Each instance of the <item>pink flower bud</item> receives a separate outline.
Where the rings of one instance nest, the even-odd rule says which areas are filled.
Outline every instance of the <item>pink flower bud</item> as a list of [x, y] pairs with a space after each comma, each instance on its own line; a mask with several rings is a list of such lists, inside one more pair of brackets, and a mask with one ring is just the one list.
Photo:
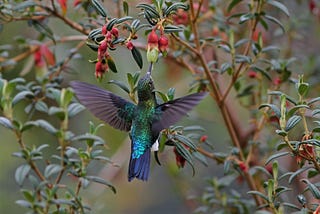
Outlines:
[[161, 52], [165, 52], [167, 50], [169, 42], [167, 37], [163, 35], [162, 35], [159, 40], [158, 43], [159, 49]]
[[132, 42], [130, 41], [129, 40], [126, 44], [126, 47], [130, 50], [132, 50], [134, 46]]
[[119, 34], [119, 32], [118, 28], [112, 28], [111, 33], [114, 37], [118, 38]]
[[158, 46], [159, 37], [158, 36], [153, 29], [149, 34], [147, 40], [149, 46], [150, 44], [150, 47], [154, 47]]

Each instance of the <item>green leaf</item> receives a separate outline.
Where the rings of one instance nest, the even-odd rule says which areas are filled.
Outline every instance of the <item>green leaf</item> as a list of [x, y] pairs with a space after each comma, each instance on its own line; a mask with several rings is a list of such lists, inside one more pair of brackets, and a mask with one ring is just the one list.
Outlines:
[[307, 104], [308, 105], [310, 105], [316, 102], [320, 101], [320, 97], [315, 97], [317, 98], [314, 98], [308, 101]]
[[308, 180], [306, 179], [302, 179], [302, 181], [308, 185], [308, 188], [313, 195], [316, 199], [320, 199], [320, 191], [316, 185], [312, 183]]
[[279, 9], [283, 12], [288, 16], [290, 16], [289, 12], [286, 6], [280, 2], [278, 1], [272, 0], [268, 0], [267, 3], [274, 6], [275, 7]]
[[281, 22], [276, 18], [269, 15], [264, 15], [265, 18], [272, 22], [276, 24], [281, 28], [284, 33], [285, 33], [285, 29]]
[[[69, 205], [75, 207], [77, 205], [73, 200], [61, 199], [51, 199], [51, 200], [50, 202], [54, 204], [61, 205], [59, 204]], [[60, 214], [61, 211], [59, 211], [59, 214]]]
[[49, 164], [51, 165], [47, 165], [44, 172], [44, 176], [48, 179], [53, 175], [58, 173], [64, 168], [60, 165], [56, 164]]
[[35, 126], [38, 126], [38, 123], [34, 121], [26, 121], [28, 122], [24, 123], [20, 130], [22, 132], [26, 131], [31, 128]]
[[60, 120], [64, 120], [65, 118], [65, 113], [63, 109], [58, 107], [52, 106], [51, 108], [50, 106], [48, 113], [49, 115], [53, 115], [57, 116]]
[[90, 181], [102, 184], [107, 186], [115, 193], [116, 193], [116, 189], [115, 188], [111, 183], [107, 181], [102, 178], [95, 176], [86, 176], [85, 178], [89, 180]]
[[239, 24], [242, 24], [251, 19], [254, 18], [254, 14], [248, 13], [241, 15], [239, 20]]
[[308, 108], [311, 108], [307, 105], [297, 105], [295, 106], [288, 111], [287, 116], [290, 117], [298, 110], [302, 108], [310, 109]]
[[14, 96], [13, 101], [12, 99], [12, 104], [14, 105], [20, 101], [25, 98], [29, 98], [30, 99], [34, 98], [34, 94], [30, 91], [22, 91], [20, 92]]
[[198, 150], [197, 149], [197, 148], [191, 140], [187, 137], [183, 135], [177, 134], [175, 136], [174, 134], [174, 139], [175, 139], [184, 144], [188, 147], [192, 149], [194, 151]]
[[40, 100], [38, 101], [37, 101], [35, 105], [35, 109], [41, 112], [48, 113], [48, 107], [46, 103]]
[[141, 70], [142, 66], [143, 68], [143, 63], [142, 56], [139, 50], [135, 47], [133, 47], [131, 51], [133, 57], [135, 61]]
[[40, 120], [35, 121], [38, 125], [40, 127], [44, 129], [50, 133], [55, 135], [57, 132], [57, 130], [48, 122], [44, 120], [40, 119]]
[[259, 109], [266, 108], [264, 107], [269, 107], [275, 114], [277, 118], [280, 118], [281, 117], [281, 113], [280, 110], [276, 105], [272, 104], [263, 104], [259, 106]]
[[128, 88], [124, 82], [116, 80], [110, 80], [108, 83], [114, 84], [121, 88], [122, 89], [129, 94], [130, 92], [129, 88]]
[[307, 83], [298, 83], [298, 92], [300, 96], [305, 96], [307, 93], [309, 89], [309, 84]]
[[272, 79], [270, 75], [266, 70], [255, 65], [251, 65], [251, 69], [257, 72], [259, 72], [265, 77], [269, 80], [272, 81]]
[[314, 169], [308, 171], [308, 178], [311, 178], [320, 174], [319, 173], [317, 170], [312, 170]]
[[268, 201], [268, 197], [262, 193], [258, 191], [248, 191], [247, 194], [251, 194], [256, 195], [262, 198], [267, 201]]
[[175, 146], [177, 150], [178, 153], [189, 163], [192, 168], [193, 174], [194, 177], [195, 173], [194, 165], [192, 160], [192, 156], [187, 148], [181, 144], [176, 142], [175, 141]]
[[35, 197], [34, 196], [32, 193], [32, 191], [24, 189], [21, 190], [21, 191], [25, 199], [30, 202], [34, 202]]
[[164, 32], [168, 34], [172, 33], [176, 33], [181, 32], [184, 30], [182, 27], [171, 25], [166, 25], [164, 28]]
[[294, 178], [295, 178], [300, 174], [303, 172], [304, 172], [311, 168], [312, 167], [305, 167], [301, 168], [293, 173], [291, 175], [288, 180], [288, 183], [291, 184]]
[[37, 31], [51, 39], [54, 43], [55, 41], [54, 36], [52, 31], [48, 26], [37, 20], [33, 20], [30, 22]]
[[228, 5], [228, 8], [227, 9], [229, 13], [235, 6], [241, 2], [243, 1], [241, 0], [234, 0]]
[[85, 134], [79, 135], [72, 138], [71, 141], [82, 141], [86, 140], [85, 141], [89, 140], [96, 141], [100, 142], [104, 144], [105, 142], [101, 137], [91, 134], [87, 133]]
[[302, 117], [297, 115], [293, 115], [295, 116], [290, 117], [287, 121], [285, 129], [285, 131], [289, 131], [290, 130], [294, 127], [301, 121]]
[[297, 210], [297, 211], [301, 209], [297, 206], [291, 203], [283, 202], [282, 205], [286, 207], [290, 207], [289, 208]]
[[123, 1], [123, 10], [125, 15], [128, 15], [129, 13], [129, 7], [127, 2], [125, 1]]
[[24, 164], [20, 166], [16, 169], [15, 174], [15, 181], [19, 184], [17, 185], [22, 186], [23, 183], [25, 179], [29, 173], [31, 169], [30, 165], [26, 164]]
[[36, 2], [35, 2], [32, 0], [26, 0], [28, 1], [24, 1], [16, 5], [12, 8], [12, 10], [17, 11], [22, 10], [20, 11], [27, 9], [27, 8], [37, 6]]
[[197, 125], [193, 125], [191, 126], [187, 126], [183, 128], [183, 131], [202, 131], [202, 132], [206, 130], [202, 127]]
[[15, 202], [15, 203], [23, 207], [28, 208], [32, 208], [32, 204], [29, 202], [25, 200], [18, 200], [16, 201]]
[[280, 152], [282, 153], [277, 153], [273, 155], [270, 156], [267, 160], [265, 164], [266, 165], [271, 162], [271, 161], [280, 157], [285, 156], [290, 154], [290, 152]]
[[76, 115], [85, 109], [85, 107], [79, 103], [71, 103], [68, 107], [68, 115], [70, 118]]
[[117, 73], [118, 72], [115, 64], [112, 58], [110, 56], [109, 58], [108, 56], [107, 61], [108, 66], [112, 72]]
[[13, 127], [12, 122], [8, 119], [4, 117], [0, 117], [0, 124], [5, 127], [9, 129], [13, 129]]
[[91, 0], [91, 2], [94, 7], [97, 11], [102, 17], [107, 17], [107, 13], [105, 9], [99, 0]]
[[207, 160], [205, 156], [198, 152], [192, 152], [192, 155], [203, 164], [203, 165], [208, 166], [208, 164]]
[[62, 108], [66, 108], [68, 106], [72, 99], [74, 95], [73, 91], [69, 88], [64, 88], [61, 90], [60, 99], [60, 105]]

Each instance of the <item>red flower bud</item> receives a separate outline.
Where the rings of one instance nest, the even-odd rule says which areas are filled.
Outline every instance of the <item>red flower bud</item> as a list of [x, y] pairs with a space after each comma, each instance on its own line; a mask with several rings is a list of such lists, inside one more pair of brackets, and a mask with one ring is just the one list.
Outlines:
[[132, 50], [134, 46], [132, 42], [130, 41], [129, 40], [126, 44], [126, 47], [130, 50]]
[[159, 40], [158, 43], [159, 49], [161, 52], [165, 52], [167, 50], [168, 46], [168, 38], [166, 36], [162, 35]]
[[108, 67], [107, 64], [104, 64], [100, 61], [98, 61], [95, 66], [95, 75], [97, 79], [101, 79], [106, 71], [107, 71]]
[[281, 83], [281, 79], [278, 77], [277, 77], [273, 80], [273, 84], [276, 85], [280, 85]]
[[119, 34], [119, 30], [116, 28], [112, 28], [111, 33], [114, 37], [118, 38]]
[[206, 142], [208, 137], [207, 135], [204, 135], [200, 137], [200, 142]]
[[238, 163], [240, 170], [244, 172], [248, 172], [248, 168], [246, 164], [244, 162], [240, 161]]
[[250, 70], [250, 72], [249, 70], [247, 74], [249, 78], [256, 78], [257, 77], [257, 73], [254, 71]]
[[159, 37], [158, 36], [153, 29], [149, 34], [147, 39], [148, 45], [150, 45], [152, 47], [158, 46]]
[[106, 35], [108, 31], [107, 30], [107, 26], [105, 24], [102, 28], [102, 35]]
[[104, 54], [107, 50], [108, 44], [107, 46], [107, 42], [108, 41], [104, 40], [100, 43], [98, 50], [100, 52], [102, 53], [100, 54]]
[[173, 150], [173, 151], [175, 155], [176, 159], [176, 163], [179, 168], [183, 168], [185, 166], [186, 160], [183, 156], [180, 155], [175, 146]]
[[176, 13], [176, 14], [173, 15], [173, 19], [175, 23], [179, 25], [179, 24], [186, 25], [188, 24], [188, 14], [185, 10], [181, 9], [178, 9]]

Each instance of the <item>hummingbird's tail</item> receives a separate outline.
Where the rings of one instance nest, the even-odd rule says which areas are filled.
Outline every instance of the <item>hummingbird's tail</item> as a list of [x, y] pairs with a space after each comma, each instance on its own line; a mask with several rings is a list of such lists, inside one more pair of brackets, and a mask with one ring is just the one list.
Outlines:
[[144, 154], [143, 154], [138, 158], [132, 158], [132, 154], [130, 157], [130, 160], [128, 174], [128, 178], [129, 182], [131, 181], [135, 178], [145, 181], [147, 181], [149, 176], [150, 166], [150, 159], [151, 153], [150, 149], [147, 149]]

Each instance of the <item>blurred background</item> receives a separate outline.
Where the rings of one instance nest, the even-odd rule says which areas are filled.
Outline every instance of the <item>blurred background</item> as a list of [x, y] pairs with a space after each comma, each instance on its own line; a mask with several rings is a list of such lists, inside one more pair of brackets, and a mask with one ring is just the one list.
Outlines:
[[[104, 178], [111, 181], [118, 191], [114, 195], [109, 189], [97, 184], [92, 184], [86, 189], [82, 191], [83, 200], [92, 207], [92, 213], [115, 213], [146, 214], [174, 213], [179, 214], [191, 213], [198, 205], [199, 198], [206, 185], [206, 179], [210, 179], [214, 176], [218, 177], [222, 175], [222, 166], [218, 165], [210, 159], [208, 168], [199, 162], [195, 162], [196, 174], [192, 177], [192, 170], [188, 165], [183, 169], [178, 169], [172, 149], [168, 148], [160, 156], [161, 166], [157, 165], [153, 158], [152, 163], [150, 177], [148, 182], [135, 181], [128, 183], [127, 178], [127, 171], [130, 145], [127, 133], [121, 132], [106, 125], [99, 130], [98, 135], [105, 139], [108, 145], [104, 153], [120, 166], [97, 164], [91, 166], [91, 170], [97, 172]], [[298, 60], [293, 69], [296, 73], [304, 72], [312, 85], [319, 83], [320, 78], [318, 74], [320, 66], [319, 47], [320, 30], [319, 26], [320, 16], [318, 11], [310, 11], [310, 1], [293, 1], [282, 1], [289, 9], [291, 17], [283, 20], [288, 31], [287, 35], [280, 35], [278, 29], [271, 30], [265, 35], [267, 43], [281, 45], [283, 54], [295, 56]], [[68, 85], [70, 80], [79, 80], [95, 84], [114, 92], [128, 99], [125, 93], [116, 86], [107, 84], [108, 80], [115, 79], [125, 80], [126, 72], [135, 73], [139, 70], [128, 51], [119, 49], [112, 54], [117, 66], [119, 74], [108, 73], [101, 83], [97, 82], [94, 76], [94, 64], [87, 61], [95, 58], [97, 54], [85, 46], [80, 49], [79, 57], [71, 61], [69, 65], [70, 71], [64, 74], [64, 84]], [[15, 201], [21, 198], [19, 187], [15, 182], [14, 177], [15, 170], [22, 162], [11, 154], [20, 150], [14, 135], [1, 126], [0, 131], [0, 213], [10, 213], [15, 214], [24, 213], [26, 210], [16, 205]], [[207, 98], [186, 117], [177, 124], [182, 125], [200, 125], [206, 130], [203, 134], [208, 135], [208, 141], [213, 145], [214, 151], [223, 152], [229, 151], [230, 145], [228, 135], [221, 117], [216, 111], [216, 107], [211, 98]], [[189, 86], [193, 79], [191, 74], [166, 60], [162, 59], [156, 64], [153, 76], [156, 88], [161, 91], [165, 92], [172, 87], [176, 88], [176, 98], [188, 94]], [[11, 44], [15, 42], [14, 38], [18, 36], [30, 39], [36, 39], [34, 30], [25, 21], [4, 24], [0, 34], [0, 45]], [[87, 132], [90, 120], [97, 124], [101, 122], [94, 117], [88, 111], [84, 111], [70, 121], [72, 129], [75, 133], [82, 133]], [[56, 140], [43, 130], [35, 128], [25, 137], [27, 145], [39, 145], [45, 142], [54, 145], [48, 150], [56, 148]], [[51, 19], [49, 25], [55, 32], [56, 36], [61, 37], [65, 35], [78, 34], [60, 21], [55, 19]], [[58, 61], [64, 59], [76, 43], [69, 43], [57, 44], [52, 51], [54, 52]], [[25, 65], [23, 62], [13, 70], [7, 71], [2, 74], [4, 78], [11, 79], [19, 74]], [[83, 14], [77, 12], [72, 9], [72, 0], [66, 15], [74, 20], [81, 20]], [[104, 4], [111, 14], [116, 1], [104, 1]], [[239, 108], [239, 118], [243, 120], [247, 119], [247, 111]], [[15, 110], [18, 116], [24, 117], [23, 104]], [[243, 183], [239, 180], [236, 184], [243, 189]], [[32, 79], [34, 74], [30, 72], [26, 77]], [[10, 54], [17, 55], [13, 49]], [[38, 115], [39, 119], [46, 115]], [[145, 72], [144, 68], [141, 73]]]

